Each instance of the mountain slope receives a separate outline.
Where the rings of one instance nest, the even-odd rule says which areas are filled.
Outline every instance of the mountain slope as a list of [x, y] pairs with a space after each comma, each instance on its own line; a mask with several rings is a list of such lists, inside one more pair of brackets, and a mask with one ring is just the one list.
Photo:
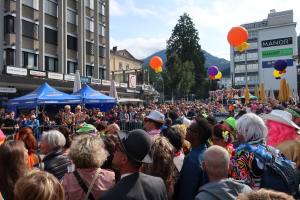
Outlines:
[[[203, 50], [205, 58], [205, 67], [207, 68], [214, 65], [220, 67], [218, 68], [222, 71], [223, 75], [229, 75], [230, 73], [230, 63], [228, 60], [214, 56], [207, 52]], [[166, 55], [166, 50], [161, 50], [151, 55], [144, 59], [143, 60], [144, 62], [143, 67], [147, 67], [150, 60], [153, 56], [158, 56], [162, 58], [165, 67], [165, 65], [167, 60]]]

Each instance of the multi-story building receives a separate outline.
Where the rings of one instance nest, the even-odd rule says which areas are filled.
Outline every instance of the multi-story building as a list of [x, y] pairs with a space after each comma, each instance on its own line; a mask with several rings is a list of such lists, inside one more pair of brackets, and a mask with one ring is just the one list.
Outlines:
[[110, 72], [109, 67], [109, 0], [0, 0], [0, 87], [13, 87], [20, 91], [24, 89], [31, 90], [46, 80], [56, 87], [67, 88], [71, 88], [73, 83], [75, 70], [79, 70], [82, 77], [82, 82], [100, 84], [101, 86], [102, 80], [109, 79]]
[[142, 68], [143, 63], [144, 62], [138, 59], [137, 59], [130, 53], [125, 49], [121, 50], [117, 50], [117, 47], [113, 47], [113, 50], [110, 51], [110, 61], [111, 79], [115, 80], [117, 82], [128, 82], [128, 78], [130, 74], [136, 76], [137, 80], [137, 84], [143, 84], [148, 77], [147, 75], [147, 71]]
[[231, 63], [231, 71], [233, 82], [233, 87], [238, 88], [244, 87], [247, 83], [251, 91], [254, 90], [255, 83], [256, 84], [264, 83], [266, 90], [278, 90], [280, 80], [276, 80], [273, 76], [274, 67], [273, 66], [274, 62], [280, 59], [286, 60], [288, 65], [287, 69], [287, 73], [281, 77], [285, 78], [289, 84], [291, 88], [297, 91], [297, 70], [296, 68], [297, 64], [294, 59], [298, 52], [297, 47], [296, 22], [293, 21], [293, 10], [289, 10], [280, 12], [276, 12], [275, 10], [271, 10], [267, 18], [261, 21], [240, 25], [247, 29], [249, 34], [248, 42], [250, 46], [245, 52], [241, 53], [231, 47], [230, 53]]

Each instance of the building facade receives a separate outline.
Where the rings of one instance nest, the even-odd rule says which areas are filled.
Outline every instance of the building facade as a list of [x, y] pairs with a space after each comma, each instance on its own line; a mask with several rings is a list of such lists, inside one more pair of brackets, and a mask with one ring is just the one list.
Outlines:
[[73, 81], [75, 71], [79, 69], [83, 82], [90, 83], [101, 83], [102, 80], [109, 79], [110, 72], [109, 67], [109, 0], [0, 0], [0, 53], [4, 57], [0, 56], [0, 87], [15, 87], [19, 90], [26, 89], [32, 89], [42, 82], [49, 80], [55, 86], [62, 88], [73, 84], [67, 83]]
[[261, 21], [240, 25], [247, 29], [249, 34], [248, 42], [250, 46], [245, 52], [241, 53], [231, 47], [230, 52], [231, 71], [233, 83], [231, 84], [236, 88], [242, 88], [247, 84], [252, 91], [254, 90], [255, 84], [259, 84], [264, 83], [266, 90], [278, 90], [280, 80], [276, 80], [273, 76], [274, 67], [273, 66], [274, 62], [280, 59], [286, 60], [288, 65], [287, 69], [287, 73], [281, 77], [285, 78], [293, 90], [297, 91], [297, 64], [295, 58], [296, 55], [298, 55], [297, 44], [296, 23], [293, 19], [293, 10], [289, 10], [280, 12], [276, 12], [275, 10], [271, 10], [267, 18]]

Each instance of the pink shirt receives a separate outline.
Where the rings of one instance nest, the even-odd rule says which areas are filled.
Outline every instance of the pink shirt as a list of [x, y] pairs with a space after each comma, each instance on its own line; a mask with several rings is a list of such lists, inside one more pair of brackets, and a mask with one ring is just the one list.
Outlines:
[[[105, 191], [106, 191], [112, 187], [115, 183], [115, 176], [114, 172], [107, 170], [99, 168], [98, 169], [99, 170], [98, 176], [91, 191], [95, 199], [99, 199]], [[68, 200], [80, 200], [84, 199], [86, 194], [85, 193], [80, 186], [76, 178], [73, 173], [67, 173], [63, 178], [62, 183], [65, 193], [65, 199]], [[84, 181], [88, 187], [97, 171], [97, 169], [81, 169], [77, 169], [81, 177]]]
[[159, 135], [161, 131], [159, 129], [155, 130], [152, 130], [147, 133], [149, 134], [151, 138], [153, 138], [157, 136], [159, 136]]

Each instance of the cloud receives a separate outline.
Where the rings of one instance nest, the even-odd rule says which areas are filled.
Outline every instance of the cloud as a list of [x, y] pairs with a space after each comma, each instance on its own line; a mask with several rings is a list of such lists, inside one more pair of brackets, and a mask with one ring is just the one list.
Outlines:
[[111, 37], [110, 40], [110, 44], [111, 48], [114, 46], [118, 46], [118, 49], [127, 49], [132, 55], [138, 59], [143, 59], [155, 52], [166, 48], [166, 39], [162, 38], [151, 38], [143, 37], [133, 38], [129, 38], [121, 40], [118, 40]]
[[156, 14], [155, 12], [149, 9], [140, 7], [136, 5], [136, 3], [132, 0], [126, 0], [122, 1], [114, 0], [110, 0], [110, 15], [113, 16], [119, 16], [132, 15], [143, 16], [141, 17], [155, 16]]
[[110, 0], [109, 7], [110, 5], [110, 15], [113, 16], [121, 16], [125, 13], [124, 12], [121, 8], [121, 5], [115, 0]]

